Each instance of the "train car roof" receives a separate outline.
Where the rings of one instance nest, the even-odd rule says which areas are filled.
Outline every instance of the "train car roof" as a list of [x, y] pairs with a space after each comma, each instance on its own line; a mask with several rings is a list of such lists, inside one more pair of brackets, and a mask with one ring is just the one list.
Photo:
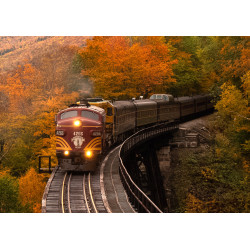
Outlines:
[[139, 100], [135, 100], [132, 102], [137, 103], [144, 103], [142, 102], [150, 103], [154, 102], [154, 100], [148, 99], [143, 99]]
[[147, 99], [143, 99], [141, 100], [135, 100], [132, 102], [136, 105], [140, 106], [154, 104], [152, 105], [157, 105], [157, 103], [153, 100]]
[[189, 101], [194, 99], [194, 98], [189, 96], [186, 96], [182, 97], [174, 98], [174, 101], [184, 102]]
[[197, 95], [192, 97], [194, 98], [194, 99], [205, 98], [209, 95]]
[[132, 101], [131, 100], [129, 101], [116, 101], [112, 103], [114, 107], [121, 108], [119, 107], [129, 106], [127, 107], [131, 106], [134, 106]]
[[165, 104], [169, 105], [174, 104], [174, 102], [170, 102], [162, 99], [151, 99], [151, 101], [153, 101], [157, 103], [158, 104]]

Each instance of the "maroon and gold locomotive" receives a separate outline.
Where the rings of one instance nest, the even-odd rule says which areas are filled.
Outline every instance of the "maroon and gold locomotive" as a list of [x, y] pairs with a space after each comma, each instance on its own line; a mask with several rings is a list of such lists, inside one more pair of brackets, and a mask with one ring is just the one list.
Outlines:
[[105, 117], [105, 111], [101, 108], [95, 106], [91, 106], [87, 103], [78, 105], [76, 104], [72, 105], [68, 108], [61, 111], [56, 115], [56, 154], [58, 159], [58, 163], [63, 170], [88, 171], [94, 171], [99, 157], [102, 152], [103, 146], [103, 138], [105, 133], [104, 129]]

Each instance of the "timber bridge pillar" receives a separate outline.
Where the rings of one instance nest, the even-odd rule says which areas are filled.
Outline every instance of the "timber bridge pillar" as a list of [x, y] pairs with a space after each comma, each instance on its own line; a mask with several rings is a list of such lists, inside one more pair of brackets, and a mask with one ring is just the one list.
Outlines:
[[142, 159], [145, 166], [147, 175], [148, 183], [150, 191], [151, 191], [150, 196], [154, 202], [158, 205], [161, 210], [164, 210], [166, 207], [166, 200], [164, 187], [160, 169], [157, 155], [155, 146], [151, 143], [149, 143], [148, 147], [142, 154]]
[[126, 168], [130, 175], [133, 176], [133, 179], [143, 191], [162, 211], [166, 209], [167, 204], [166, 203], [165, 191], [164, 188], [160, 169], [157, 154], [157, 149], [154, 143], [151, 141], [139, 148], [135, 148], [130, 154], [125, 161]]

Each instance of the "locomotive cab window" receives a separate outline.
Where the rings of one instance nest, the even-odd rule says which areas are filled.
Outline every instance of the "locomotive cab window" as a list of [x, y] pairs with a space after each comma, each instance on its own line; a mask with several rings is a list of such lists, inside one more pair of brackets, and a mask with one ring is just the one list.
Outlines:
[[60, 118], [63, 119], [74, 117], [77, 117], [79, 115], [77, 113], [79, 112], [76, 110], [70, 110], [72, 111], [68, 111], [61, 114]]
[[99, 115], [96, 113], [90, 111], [84, 110], [82, 111], [81, 112], [81, 117], [82, 117], [94, 120], [99, 121]]

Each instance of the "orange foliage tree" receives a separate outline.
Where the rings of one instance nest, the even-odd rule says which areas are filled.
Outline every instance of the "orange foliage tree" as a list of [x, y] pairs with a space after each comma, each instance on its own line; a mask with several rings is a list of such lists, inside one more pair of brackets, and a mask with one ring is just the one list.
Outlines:
[[0, 91], [6, 100], [1, 104], [5, 107], [0, 112], [1, 121], [0, 124], [0, 137], [5, 143], [5, 152], [0, 158], [0, 160], [3, 160], [3, 165], [10, 169], [14, 168], [17, 170], [11, 171], [11, 174], [17, 176], [24, 172], [28, 165], [24, 163], [30, 156], [33, 139], [30, 133], [30, 127], [34, 104], [38, 99], [42, 82], [38, 70], [37, 70], [29, 64], [23, 66], [19, 66], [15, 71], [9, 73], [4, 79], [0, 87]]
[[[39, 212], [41, 207], [41, 200], [45, 184], [44, 177], [37, 174], [35, 170], [37, 167], [37, 156], [41, 154], [44, 155], [51, 155], [53, 167], [57, 164], [55, 154], [55, 126], [54, 119], [55, 115], [59, 110], [76, 101], [79, 95], [76, 91], [82, 81], [80, 73], [77, 76], [70, 71], [71, 64], [76, 51], [76, 47], [61, 47], [53, 46], [53, 50], [49, 51], [45, 49], [44, 53], [40, 52], [28, 62], [23, 65], [19, 65], [16, 69], [0, 75], [0, 140], [4, 140], [4, 150], [0, 154], [0, 172], [6, 170], [12, 176], [19, 177], [19, 198], [21, 199], [23, 207], [19, 206], [15, 209], [30, 211], [29, 206], [35, 212]], [[73, 88], [75, 80], [79, 82], [78, 86]], [[69, 79], [73, 80], [69, 85]], [[17, 194], [12, 192], [14, 197]], [[8, 180], [5, 178], [3, 182]]]
[[41, 212], [41, 198], [43, 194], [46, 183], [47, 182], [43, 181], [44, 177], [43, 175], [39, 175], [35, 170], [34, 168], [31, 168], [24, 176], [20, 177], [19, 182], [19, 194], [21, 202], [23, 206], [30, 206], [33, 208], [33, 212]]
[[42, 50], [33, 58], [32, 62], [34, 66], [38, 69], [42, 78], [43, 84], [43, 91], [49, 93], [53, 95], [55, 90], [59, 87], [64, 87], [64, 89], [69, 91], [69, 88], [71, 84], [72, 79], [72, 72], [70, 72], [71, 65], [75, 54], [77, 52], [77, 48], [73, 46], [58, 46], [58, 44], [53, 44], [55, 45], [51, 45], [49, 51], [46, 47]]
[[[11, 174], [15, 176], [19, 176], [25, 173], [28, 168], [36, 163], [38, 153], [39, 154], [55, 156], [55, 130], [54, 117], [59, 109], [66, 107], [66, 104], [75, 102], [78, 96], [78, 92], [66, 92], [63, 86], [53, 86], [53, 91], [45, 91], [43, 77], [39, 70], [30, 64], [23, 65], [25, 66], [20, 66], [14, 71], [8, 74], [0, 86], [0, 93], [7, 100], [0, 105], [4, 107], [0, 111], [1, 122], [0, 123], [0, 138], [5, 141], [5, 150], [4, 155], [0, 156], [4, 166], [11, 169]], [[54, 156], [54, 161], [56, 161]]]
[[226, 80], [230, 80], [234, 78], [239, 79], [249, 71], [250, 67], [250, 38], [248, 37], [225, 37], [222, 39], [222, 43], [223, 47], [221, 48], [220, 55], [221, 56], [222, 76]]
[[100, 95], [106, 98], [128, 98], [142, 95], [146, 97], [154, 91], [159, 90], [160, 92], [163, 82], [174, 82], [172, 66], [177, 60], [171, 60], [168, 47], [163, 37], [95, 37], [91, 40], [88, 40], [86, 47], [80, 50], [80, 54], [83, 62], [84, 67], [82, 71], [82, 75], [89, 76], [94, 82], [94, 87], [95, 95]]
[[[32, 119], [32, 123], [30, 126], [31, 132], [32, 130], [32, 135], [35, 139], [32, 150], [34, 155], [52, 155], [52, 164], [56, 166], [56, 154], [55, 156], [56, 148], [55, 123], [55, 115], [59, 110], [67, 107], [66, 103], [67, 105], [75, 102], [79, 96], [78, 92], [65, 93], [63, 87], [59, 88], [54, 88], [54, 96], [49, 97], [45, 98], [38, 103], [34, 109], [34, 115], [35, 119]], [[36, 158], [33, 158], [32, 163], [36, 165]]]
[[39, 90], [41, 89], [42, 81], [41, 76], [38, 70], [34, 68], [31, 64], [26, 64], [23, 66], [18, 66], [17, 70], [12, 72], [7, 76], [5, 85], [1, 87], [1, 90], [8, 95], [9, 99], [9, 104], [10, 106], [9, 113], [15, 113], [15, 115], [20, 115], [18, 114], [26, 115], [29, 113], [32, 107], [32, 103], [36, 100], [40, 93]]

